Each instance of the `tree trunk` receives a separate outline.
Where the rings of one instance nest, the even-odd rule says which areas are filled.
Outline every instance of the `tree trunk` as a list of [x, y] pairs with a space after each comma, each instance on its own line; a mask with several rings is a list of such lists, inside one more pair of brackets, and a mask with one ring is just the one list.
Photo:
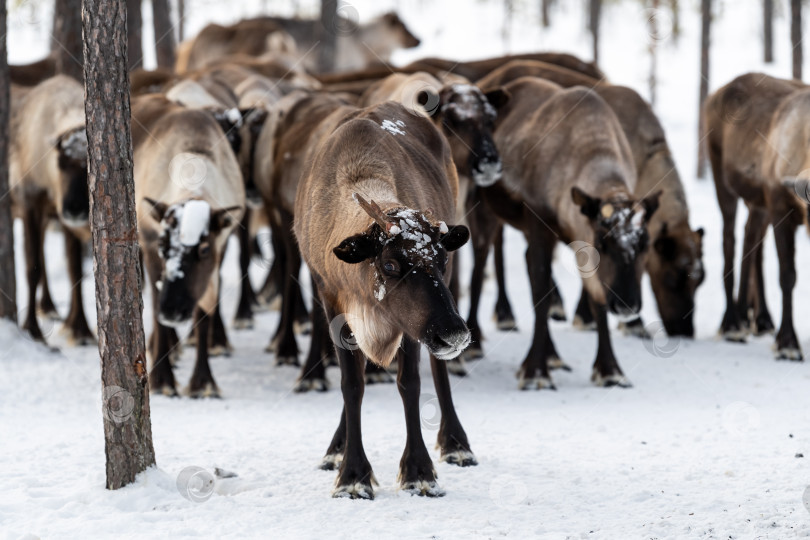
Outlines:
[[13, 219], [11, 213], [11, 199], [9, 195], [9, 170], [8, 165], [10, 104], [9, 73], [7, 57], [7, 42], [6, 37], [7, 21], [6, 2], [0, 4], [0, 194], [4, 194], [0, 200], [0, 319], [17, 320], [15, 265], [14, 248]]
[[661, 31], [657, 15], [660, 5], [660, 0], [650, 0], [651, 15], [647, 17], [648, 31], [650, 37], [648, 40], [648, 48], [650, 56], [650, 69], [648, 81], [650, 101], [650, 106], [655, 107], [657, 96], [657, 54], [658, 50], [657, 46]]
[[341, 24], [338, 20], [338, 14], [339, 0], [321, 0], [321, 38], [320, 42], [318, 63], [320, 73], [326, 73], [334, 71], [336, 56], [337, 35], [341, 28]]
[[81, 18], [81, 0], [55, 0], [54, 9], [54, 17], [52, 47], [52, 52], [55, 56], [57, 73], [61, 73], [73, 77], [79, 81], [83, 81], [82, 23]]
[[551, 24], [550, 17], [550, 11], [552, 0], [541, 0], [541, 10], [542, 24], [544, 28], [549, 28]]
[[709, 66], [710, 34], [712, 10], [712, 0], [701, 0], [701, 16], [702, 20], [701, 43], [700, 89], [699, 94], [699, 108], [698, 112], [699, 118], [698, 149], [697, 177], [703, 179], [705, 176], [707, 161], [704, 137], [705, 132], [704, 117], [702, 113], [703, 105], [708, 95], [709, 81]]
[[513, 0], [503, 0], [504, 4], [504, 17], [501, 32], [501, 34], [504, 52], [508, 52], [510, 49], [510, 44], [512, 20], [514, 12]]
[[117, 489], [132, 482], [136, 475], [155, 463], [151, 431], [148, 380], [142, 319], [141, 272], [135, 207], [131, 140], [126, 16], [128, 0], [84, 0], [85, 107], [88, 144], [88, 177], [90, 197], [90, 218], [93, 244], [99, 348], [101, 359], [102, 398], [104, 421], [107, 489]]
[[128, 68], [131, 70], [142, 66], [143, 58], [142, 31], [142, 23], [141, 0], [126, 0], [126, 28], [128, 59]]
[[157, 65], [164, 68], [173, 69], [175, 62], [175, 47], [174, 28], [171, 19], [171, 15], [168, 0], [152, 0], [153, 18]]
[[185, 38], [185, 0], [177, 0], [178, 12], [178, 43], [184, 42]]
[[599, 30], [601, 14], [602, 2], [601, 0], [589, 0], [589, 29], [592, 34], [593, 40], [593, 62], [598, 65], [599, 59]]
[[801, 0], [791, 0], [791, 39], [793, 55], [792, 64], [793, 79], [802, 80], [802, 65], [803, 61], [802, 46]]
[[773, 63], [773, 11], [774, 9], [773, 0], [763, 0], [763, 35], [764, 57], [764, 62], [769, 63]]

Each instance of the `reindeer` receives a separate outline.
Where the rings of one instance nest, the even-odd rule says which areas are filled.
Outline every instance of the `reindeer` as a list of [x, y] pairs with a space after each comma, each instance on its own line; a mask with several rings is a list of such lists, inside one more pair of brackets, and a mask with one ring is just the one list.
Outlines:
[[615, 114], [595, 92], [582, 88], [562, 89], [553, 83], [525, 76], [507, 84], [504, 89], [512, 95], [496, 125], [495, 140], [504, 160], [504, 175], [501, 181], [482, 189], [483, 198], [503, 220], [523, 231], [528, 241], [527, 260], [535, 312], [534, 336], [530, 350], [519, 371], [519, 389], [553, 387], [547, 363], [555, 350], [550, 338], [547, 319], [552, 288], [551, 267], [553, 249], [558, 240], [567, 243], [576, 251], [584, 250], [599, 263], [582, 269], [583, 283], [589, 294], [593, 313], [597, 321], [599, 344], [591, 380], [598, 386], [630, 386], [613, 353], [607, 322], [607, 309], [623, 318], [635, 315], [641, 308], [640, 279], [649, 239], [647, 226], [658, 205], [659, 191], [637, 201], [634, 196], [636, 173], [630, 148]]
[[[471, 234], [474, 253], [477, 260], [486, 255], [498, 225], [497, 218], [482, 207], [476, 185], [490, 185], [500, 179], [502, 172], [502, 163], [492, 137], [497, 110], [508, 102], [508, 94], [497, 86], [485, 94], [477, 87], [456, 76], [452, 84], [444, 84], [428, 73], [418, 72], [413, 74], [393, 74], [368, 88], [359, 101], [365, 106], [391, 100], [400, 102], [413, 113], [430, 117], [449, 143], [458, 174], [460, 186], [456, 222], [467, 219]], [[480, 348], [481, 332], [477, 320], [478, 302], [483, 281], [483, 264], [475, 267], [471, 281], [471, 316], [466, 320], [472, 336], [471, 348]], [[459, 375], [467, 374], [463, 361], [460, 357], [448, 363], [450, 371]], [[457, 299], [458, 279], [456, 275], [452, 287]]]
[[92, 343], [95, 339], [88, 325], [84, 311], [82, 293], [82, 243], [89, 240], [89, 199], [87, 181], [87, 142], [84, 121], [83, 86], [75, 80], [66, 76], [59, 75], [48, 79], [31, 89], [23, 100], [15, 105], [11, 126], [10, 168], [11, 194], [16, 214], [22, 217], [25, 241], [25, 252], [28, 287], [28, 308], [23, 327], [38, 341], [45, 341], [36, 316], [36, 290], [41, 281], [43, 288], [43, 308], [53, 307], [47, 287], [43, 246], [45, 229], [52, 216], [57, 216], [63, 227], [69, 278], [71, 285], [71, 308], [64, 324], [69, 343], [82, 345]]
[[171, 344], [170, 331], [193, 318], [196, 332], [197, 359], [188, 390], [191, 397], [219, 397], [219, 391], [208, 364], [208, 336], [211, 318], [217, 309], [219, 286], [219, 270], [227, 240], [234, 226], [241, 220], [245, 205], [245, 192], [237, 161], [216, 121], [205, 111], [184, 108], [160, 95], [144, 95], [132, 101], [135, 190], [140, 239], [146, 270], [150, 278], [153, 307], [153, 336], [150, 340], [152, 363], [150, 374], [150, 389], [168, 395], [177, 395], [171, 364], [168, 360]]
[[[791, 184], [806, 175], [807, 162], [806, 153], [807, 143], [802, 120], [810, 111], [810, 91], [798, 81], [787, 81], [756, 73], [749, 73], [736, 78], [710, 96], [704, 107], [709, 155], [723, 221], [724, 281], [727, 304], [720, 331], [728, 341], [744, 341], [748, 332], [749, 286], [754, 282], [755, 304], [754, 323], [760, 331], [774, 328], [765, 304], [762, 270], [762, 244], [768, 224], [773, 226], [780, 268], [780, 285], [783, 297], [781, 327], [776, 335], [775, 354], [778, 359], [801, 360], [802, 354], [792, 321], [792, 290], [795, 284], [795, 230], [805, 219], [807, 201], [803, 191], [798, 198]], [[736, 303], [733, 296], [736, 205], [741, 197], [749, 209], [744, 244], [738, 298]]]
[[470, 234], [465, 227], [445, 225], [454, 217], [458, 182], [449, 146], [429, 120], [413, 114], [400, 104], [389, 102], [350, 114], [325, 138], [304, 172], [296, 198], [295, 234], [312, 276], [326, 318], [314, 318], [317, 325], [331, 320], [330, 328], [339, 327], [342, 320], [352, 337], [348, 342], [333, 332], [341, 371], [344, 412], [322, 466], [330, 469], [341, 463], [333, 496], [372, 499], [374, 476], [362, 445], [360, 418], [366, 358], [385, 367], [398, 355], [398, 386], [406, 412], [407, 442], [400, 466], [399, 482], [402, 488], [420, 495], [434, 496], [442, 494], [419, 428], [419, 343], [427, 345], [442, 412], [442, 423], [438, 438], [443, 460], [462, 465], [476, 464], [453, 407], [445, 361], [459, 355], [471, 338], [446, 283], [451, 262], [448, 255], [466, 242]]

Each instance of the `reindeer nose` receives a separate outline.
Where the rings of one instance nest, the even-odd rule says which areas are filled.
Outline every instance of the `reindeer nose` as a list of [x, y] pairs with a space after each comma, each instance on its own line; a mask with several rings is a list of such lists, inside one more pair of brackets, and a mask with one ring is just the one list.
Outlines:
[[640, 303], [633, 303], [629, 305], [615, 299], [611, 299], [608, 304], [609, 310], [620, 318], [625, 319], [634, 318], [639, 312], [641, 308]]

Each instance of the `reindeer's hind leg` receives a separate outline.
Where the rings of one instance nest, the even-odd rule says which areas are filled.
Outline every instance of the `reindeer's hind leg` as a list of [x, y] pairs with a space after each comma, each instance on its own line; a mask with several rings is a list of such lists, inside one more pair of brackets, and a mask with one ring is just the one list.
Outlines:
[[295, 337], [294, 328], [295, 313], [298, 297], [301, 293], [298, 281], [301, 263], [301, 256], [294, 238], [292, 238], [291, 225], [291, 216], [284, 216], [288, 219], [283, 219], [278, 230], [285, 231], [283, 237], [286, 254], [286, 269], [284, 275], [284, 293], [282, 297], [282, 309], [277, 332], [271, 343], [270, 348], [276, 343], [276, 365], [282, 365], [287, 364], [296, 366], [300, 365], [298, 359], [298, 348]]
[[464, 467], [477, 465], [477, 461], [471, 449], [465, 432], [458, 417], [453, 403], [449, 378], [446, 361], [439, 360], [432, 353], [429, 358], [438, 402], [441, 413], [441, 422], [439, 428], [437, 443], [441, 453], [440, 461]]
[[759, 242], [764, 234], [762, 230], [767, 220], [767, 214], [762, 208], [748, 204], [749, 213], [745, 229], [737, 299], [737, 315], [744, 330], [749, 332], [749, 313], [752, 303], [751, 293], [752, 282], [757, 273], [756, 264], [756, 253]]
[[[227, 332], [221, 315], [220, 304], [218, 300], [214, 313], [209, 318], [209, 323], [210, 331], [208, 332], [209, 340], [209, 349], [207, 353], [209, 357], [224, 356], [228, 356], [234, 351], [228, 339]], [[220, 283], [219, 294], [221, 294], [222, 289]]]
[[723, 248], [724, 260], [723, 277], [726, 300], [726, 310], [721, 325], [720, 332], [727, 341], [745, 341], [746, 332], [742, 325], [736, 303], [734, 299], [734, 276], [735, 226], [738, 196], [730, 189], [724, 176], [732, 173], [723, 169], [721, 157], [718, 152], [709, 145], [709, 151], [715, 182], [716, 191], [723, 221]]
[[590, 306], [590, 298], [584, 287], [583, 287], [579, 301], [576, 310], [573, 324], [575, 328], [586, 330], [595, 330], [596, 326]]
[[611, 386], [630, 387], [632, 386], [630, 382], [624, 375], [615, 357], [612, 347], [610, 333], [608, 325], [606, 308], [603, 304], [598, 304], [591, 299], [590, 302], [592, 311], [597, 324], [598, 338], [598, 348], [596, 358], [593, 366], [592, 381], [596, 386], [611, 387]]
[[57, 320], [61, 319], [53, 301], [49, 286], [49, 282], [45, 265], [44, 246], [44, 242], [45, 232], [48, 226], [49, 218], [45, 217], [41, 230], [41, 238], [39, 244], [39, 263], [42, 269], [40, 282], [41, 288], [41, 294], [39, 304], [39, 310], [42, 315], [53, 320]]
[[250, 221], [250, 215], [252, 211], [248, 208], [245, 212], [237, 232], [239, 238], [240, 250], [240, 268], [241, 272], [240, 293], [240, 298], [234, 320], [233, 324], [233, 328], [238, 329], [249, 329], [253, 328], [254, 322], [253, 318], [252, 305], [255, 301], [254, 294], [249, 277], [249, 268], [251, 255], [250, 250], [250, 233], [248, 228]]
[[68, 229], [64, 229], [65, 246], [71, 290], [71, 305], [69, 314], [64, 323], [64, 328], [68, 333], [68, 343], [72, 345], [90, 345], [96, 342], [95, 338], [88, 325], [83, 306], [82, 283], [83, 279], [82, 258], [82, 241]]
[[[310, 390], [327, 391], [329, 386], [326, 376], [325, 361], [329, 351], [332, 347], [329, 335], [330, 329], [319, 294], [315, 276], [313, 275], [311, 280], [312, 284], [313, 300], [312, 317], [313, 325], [310, 348], [307, 358], [295, 386], [295, 392], [305, 392]], [[352, 347], [357, 345], [346, 336], [335, 336], [339, 341], [336, 346]], [[338, 321], [342, 327], [333, 331], [348, 331], [344, 327], [343, 321]], [[342, 337], [347, 337], [346, 341], [341, 341]]]
[[188, 391], [189, 396], [194, 398], [207, 397], [212, 397], [216, 398], [220, 397], [220, 393], [210, 369], [208, 349], [208, 336], [211, 325], [211, 317], [200, 308], [196, 308], [195, 312], [194, 325], [197, 335], [197, 356]]
[[403, 350], [398, 355], [398, 374], [397, 381], [400, 395], [402, 399], [405, 413], [407, 437], [406, 446], [400, 463], [399, 480], [401, 489], [420, 496], [440, 496], [445, 495], [436, 482], [436, 472], [422, 437], [422, 422], [420, 400], [421, 385], [419, 371], [420, 344], [407, 337], [403, 339]]
[[283, 291], [283, 276], [286, 263], [286, 253], [279, 233], [277, 234], [274, 229], [271, 238], [271, 243], [273, 250], [273, 261], [261, 290], [256, 296], [257, 307], [261, 309], [280, 309], [281, 295]]
[[766, 220], [762, 225], [757, 235], [752, 257], [751, 280], [752, 291], [749, 295], [754, 311], [754, 330], [757, 335], [762, 335], [774, 332], [775, 326], [767, 306], [765, 295], [764, 273], [763, 264], [763, 246], [764, 240], [768, 227], [768, 223]]
[[504, 253], [504, 227], [501, 223], [501, 226], [497, 228], [493, 242], [494, 254], [493, 253], [497, 286], [498, 290], [495, 311], [496, 325], [499, 331], [517, 331], [518, 329], [506, 291], [505, 278]]
[[771, 197], [771, 216], [779, 261], [780, 273], [780, 285], [782, 292], [782, 318], [775, 345], [777, 358], [798, 361], [802, 361], [802, 354], [793, 324], [792, 301], [792, 294], [796, 279], [795, 262], [795, 232], [797, 227], [802, 221], [803, 217], [800, 210], [789, 203], [790, 194], [782, 192], [780, 187], [772, 190]]
[[[483, 357], [482, 342], [483, 337], [478, 320], [478, 313], [487, 260], [493, 241], [493, 231], [498, 228], [497, 220], [488, 208], [479, 202], [481, 197], [477, 197], [478, 203], [468, 210], [468, 222], [473, 252], [473, 267], [469, 286], [470, 302], [469, 313], [466, 323], [471, 333], [471, 340], [470, 344], [463, 354], [464, 359], [473, 360]], [[454, 278], [458, 273], [458, 265], [454, 265]]]

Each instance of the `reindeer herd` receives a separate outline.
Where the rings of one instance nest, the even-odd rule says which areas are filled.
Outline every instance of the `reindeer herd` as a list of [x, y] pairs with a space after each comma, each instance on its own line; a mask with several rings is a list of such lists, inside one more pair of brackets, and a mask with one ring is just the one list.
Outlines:
[[[591, 380], [596, 386], [631, 386], [612, 349], [607, 313], [616, 314], [624, 331], [648, 338], [640, 317], [642, 275], [647, 272], [667, 334], [692, 337], [696, 290], [703, 281], [702, 229], [692, 229], [686, 197], [662, 127], [649, 105], [632, 89], [611, 84], [596, 66], [563, 53], [535, 53], [463, 63], [430, 57], [396, 69], [386, 64], [393, 50], [420, 44], [396, 15], [389, 14], [337, 34], [334, 71], [319, 72], [312, 52], [320, 21], [261, 17], [226, 26], [212, 24], [180, 46], [176, 69], [131, 72], [132, 139], [139, 239], [152, 302], [153, 324], [148, 343], [151, 392], [179, 395], [172, 366], [179, 356], [178, 326], [192, 320], [196, 362], [186, 393], [193, 397], [220, 397], [208, 357], [232, 350], [220, 310], [220, 268], [230, 235], [238, 236], [242, 282], [233, 332], [252, 327], [255, 310], [279, 308], [279, 324], [267, 346], [278, 365], [300, 365], [298, 335], [310, 334], [310, 343], [295, 390], [327, 390], [326, 366], [339, 364], [344, 407], [321, 468], [339, 470], [334, 495], [373, 499], [374, 474], [363, 449], [360, 418], [364, 384], [388, 379], [394, 370], [406, 417], [407, 440], [400, 467], [401, 488], [420, 495], [442, 495], [420, 428], [420, 353], [426, 345], [442, 417], [438, 438], [441, 460], [464, 467], [478, 463], [452, 403], [450, 374], [465, 375], [465, 363], [485, 355], [478, 313], [487, 257], [493, 249], [499, 297], [494, 312], [499, 330], [515, 329], [516, 322], [505, 291], [503, 227], [517, 227], [527, 239], [526, 260], [535, 315], [532, 343], [518, 372], [520, 389], [554, 388], [551, 370], [568, 368], [553, 344], [548, 318], [566, 319], [551, 270], [558, 242], [575, 251], [583, 287], [573, 324], [599, 333]], [[720, 330], [729, 341], [774, 330], [764, 297], [761, 243], [769, 223], [774, 227], [783, 297], [782, 325], [776, 336], [777, 357], [802, 360], [792, 320], [795, 229], [808, 218], [806, 195], [808, 133], [803, 114], [810, 114], [810, 91], [802, 83], [748, 73], [717, 91], [705, 105], [707, 140], [723, 220], [724, 284], [728, 306]], [[13, 208], [23, 225], [29, 305], [22, 325], [36, 340], [45, 341], [37, 316], [58, 318], [48, 285], [43, 239], [53, 221], [62, 226], [71, 288], [71, 307], [65, 323], [69, 344], [93, 343], [81, 296], [83, 246], [90, 237], [83, 89], [79, 82], [54, 72], [54, 61], [12, 67], [11, 175]], [[257, 254], [256, 232], [267, 225], [272, 232], [273, 263], [261, 288], [255, 291], [247, 275], [251, 257]], [[452, 255], [469, 240], [474, 254], [467, 319], [458, 312], [459, 272]], [[749, 206], [738, 296], [734, 299], [734, 221], [739, 197]], [[311, 274], [311, 303], [303, 294], [300, 279], [302, 261]]]

